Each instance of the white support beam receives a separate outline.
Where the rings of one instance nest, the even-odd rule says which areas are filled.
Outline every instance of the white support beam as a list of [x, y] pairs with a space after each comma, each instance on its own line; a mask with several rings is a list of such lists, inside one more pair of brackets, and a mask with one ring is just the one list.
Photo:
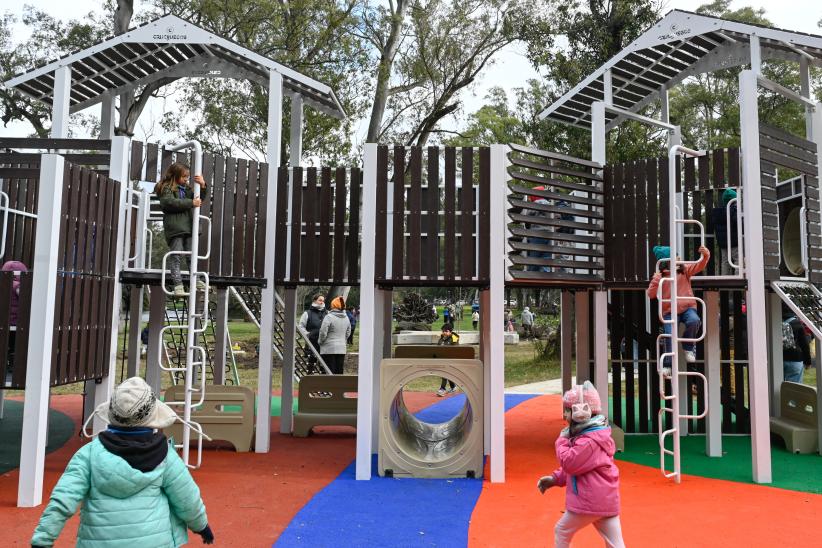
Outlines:
[[607, 320], [608, 298], [608, 292], [603, 290], [598, 290], [593, 292], [594, 304], [594, 335], [593, 339], [594, 343], [594, 375], [595, 385], [598, 392], [603, 403], [603, 415], [609, 416], [608, 404], [609, 385], [608, 374], [609, 370], [608, 349], [608, 325]]
[[273, 339], [275, 308], [275, 270], [277, 250], [274, 246], [276, 231], [277, 193], [276, 188], [281, 146], [282, 124], [283, 79], [281, 73], [270, 69], [269, 78], [269, 86], [267, 159], [269, 166], [267, 186], [268, 190], [265, 207], [270, 221], [266, 223], [265, 238], [266, 244], [264, 267], [264, 274], [267, 284], [261, 293], [261, 315], [258, 380], [258, 389], [255, 442], [255, 452], [266, 453], [270, 450], [272, 367], [273, 369]]
[[[372, 432], [372, 405], [374, 394], [375, 343], [378, 338], [376, 316], [378, 309], [376, 301], [374, 237], [363, 237], [361, 249], [360, 296], [360, 319], [357, 416], [356, 463], [356, 480], [367, 480], [371, 478]], [[374, 235], [376, 230], [377, 143], [366, 143], [363, 150], [362, 227], [362, 235]]]
[[759, 76], [762, 71], [762, 49], [761, 49], [759, 36], [755, 34], [751, 34], [749, 38], [750, 46], [750, 70]]
[[705, 345], [705, 371], [707, 379], [707, 391], [706, 395], [708, 412], [706, 419], [706, 454], [710, 457], [722, 457], [721, 406], [721, 356], [720, 341], [721, 337], [720, 326], [720, 295], [718, 291], [706, 291], [705, 296], [706, 310], [704, 319], [706, 332]]
[[[758, 483], [770, 483], [772, 479], [770, 445], [770, 431], [768, 405], [768, 332], [766, 318], [766, 294], [764, 274], [764, 250], [761, 236], [762, 218], [762, 202], [759, 142], [758, 89], [756, 71], [746, 70], [739, 74], [741, 146], [743, 184], [745, 191], [743, 195], [744, 224], [747, 289], [746, 293], [748, 338], [750, 420], [751, 425], [753, 480]], [[752, 52], [757, 47], [752, 36]]]
[[70, 135], [68, 126], [69, 122], [70, 93], [72, 82], [72, 72], [70, 66], [64, 66], [59, 68], [55, 72], [55, 76], [53, 93], [52, 116], [52, 126], [50, 132], [51, 138], [66, 138]]
[[[809, 63], [807, 58], [803, 57], [800, 60], [800, 69], [799, 73], [800, 77], [800, 92], [801, 96], [807, 99], [811, 100], [811, 81]], [[813, 116], [814, 108], [807, 105], [804, 106], [805, 114], [806, 136], [808, 139], [812, 139], [812, 134]]]
[[590, 328], [589, 301], [589, 292], [581, 290], [575, 293], [575, 313], [576, 335], [576, 383], [581, 384], [586, 380], [591, 380], [590, 365]]
[[[480, 294], [479, 302], [480, 306], [480, 359], [484, 365], [490, 362], [491, 351], [490, 344], [494, 329], [494, 324], [487, 315], [490, 308], [491, 300], [490, 290], [482, 290]], [[491, 451], [491, 429], [491, 409], [487, 404], [484, 408], [484, 415], [483, 419], [484, 427], [484, 455], [489, 455]], [[490, 401], [491, 373], [491, 368], [483, 366], [483, 401], [486, 402]]]
[[142, 286], [132, 286], [129, 297], [129, 330], [127, 335], [128, 339], [127, 348], [128, 348], [127, 363], [127, 377], [131, 377], [139, 375], [139, 366], [141, 358], [141, 352], [142, 344], [141, 339], [143, 304], [143, 292], [144, 290]]
[[48, 425], [48, 416], [51, 374], [51, 365], [56, 297], [58, 252], [63, 179], [65, 162], [62, 156], [54, 154], [41, 155], [38, 201], [38, 217], [33, 264], [31, 269], [33, 289], [30, 308], [38, 312], [29, 325], [30, 333], [27, 353], [26, 383], [23, 418], [17, 505], [21, 507], [35, 507], [42, 503], [43, 483]]
[[561, 335], [561, 369], [562, 389], [563, 393], [571, 389], [573, 384], [572, 377], [573, 373], [572, 368], [574, 327], [573, 319], [574, 299], [573, 293], [566, 289], [561, 291], [560, 299], [561, 315], [560, 325]]
[[231, 350], [228, 345], [228, 326], [229, 292], [226, 287], [220, 287], [216, 289], [216, 306], [214, 326], [215, 334], [215, 345], [212, 359], [214, 384], [217, 385], [224, 385], [226, 381], [226, 367], [227, 363], [226, 356]]
[[283, 338], [284, 342], [283, 353], [280, 429], [280, 433], [289, 434], [293, 432], [293, 402], [295, 359], [297, 347], [296, 339], [297, 317], [297, 290], [295, 286], [284, 290], [284, 312], [285, 324], [283, 328]]
[[603, 102], [596, 102], [592, 104], [591, 137], [591, 160], [604, 165], [606, 157], [607, 130], [606, 129], [606, 111], [607, 105]]
[[669, 92], [667, 87], [664, 86], [660, 88], [659, 94], [661, 107], [660, 117], [662, 121], [666, 123], [670, 123], [670, 109]]
[[114, 133], [115, 124], [116, 118], [116, 107], [114, 95], [110, 94], [107, 94], [102, 97], [101, 108], [100, 129], [99, 138], [104, 140], [113, 138]]
[[604, 97], [604, 102], [609, 105], [613, 105], [613, 82], [612, 71], [609, 69], [603, 73]]
[[[486, 405], [491, 408], [490, 441], [491, 445], [490, 460], [491, 483], [505, 482], [505, 421], [504, 370], [505, 363], [503, 330], [495, 327], [497, 319], [504, 317], [504, 311], [506, 258], [505, 249], [506, 243], [504, 230], [491, 230], [488, 252], [490, 256], [490, 303], [486, 315], [486, 321], [490, 322], [490, 337], [488, 362], [483, 366], [490, 369], [490, 401], [486, 401]], [[508, 146], [496, 144], [491, 146], [490, 223], [490, 227], [505, 227], [507, 218], [505, 196], [507, 186]]]
[[774, 417], [779, 417], [781, 413], [780, 407], [781, 385], [784, 379], [784, 367], [782, 333], [782, 300], [778, 292], [769, 293], [768, 307], [769, 339], [771, 342], [771, 354], [769, 363], [770, 389], [769, 393], [770, 399], [770, 415]]
[[290, 132], [289, 165], [293, 167], [301, 166], [301, 161], [303, 144], [302, 140], [303, 136], [303, 100], [301, 96], [296, 94], [291, 96], [290, 125]]
[[[109, 178], [120, 183], [118, 187], [119, 195], [118, 229], [116, 235], [114, 269], [114, 280], [112, 310], [110, 349], [107, 373], [94, 386], [94, 406], [108, 401], [113, 390], [116, 373], [121, 305], [122, 286], [119, 280], [122, 267], [127, 229], [125, 217], [128, 184], [129, 180], [129, 163], [131, 146], [131, 138], [122, 136], [112, 138], [109, 172]], [[97, 433], [105, 429], [108, 425], [97, 416], [93, 422], [93, 432]]]

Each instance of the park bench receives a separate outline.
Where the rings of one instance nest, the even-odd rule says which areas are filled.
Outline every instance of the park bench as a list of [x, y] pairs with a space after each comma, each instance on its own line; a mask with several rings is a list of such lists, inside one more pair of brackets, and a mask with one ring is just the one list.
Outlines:
[[786, 381], [781, 384], [780, 407], [781, 416], [770, 418], [771, 432], [784, 440], [787, 449], [793, 453], [808, 454], [818, 451], [817, 392], [815, 387]]
[[358, 380], [357, 375], [325, 375], [307, 375], [302, 377], [299, 382], [298, 410], [294, 415], [293, 428], [293, 436], [298, 437], [307, 437], [314, 426], [351, 426], [356, 428], [357, 422], [357, 400]]
[[[191, 420], [200, 424], [204, 432], [213, 440], [227, 441], [232, 444], [237, 452], [250, 452], [254, 433], [255, 394], [250, 388], [241, 386], [207, 385], [205, 397], [201, 406], [192, 407]], [[165, 390], [165, 401], [183, 402], [185, 385], [179, 384]], [[165, 430], [165, 434], [181, 441], [183, 424], [176, 422]], [[199, 392], [194, 392], [191, 399], [196, 403], [199, 399]], [[192, 439], [196, 439], [196, 434], [192, 433]]]

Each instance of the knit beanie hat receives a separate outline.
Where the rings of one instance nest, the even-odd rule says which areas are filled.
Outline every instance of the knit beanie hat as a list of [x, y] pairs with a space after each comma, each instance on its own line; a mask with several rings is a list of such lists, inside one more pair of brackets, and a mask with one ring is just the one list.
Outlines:
[[[574, 406], [581, 403], [587, 404], [592, 415], [597, 415], [602, 413], [602, 406], [600, 397], [594, 385], [589, 381], [585, 381], [583, 385], [571, 389], [565, 392], [563, 396], [563, 404], [566, 409], [573, 409]], [[580, 392], [582, 393], [582, 402], [578, 401]]]
[[653, 248], [653, 252], [657, 260], [670, 259], [670, 246], [656, 246]]
[[732, 188], [727, 188], [722, 195], [722, 200], [723, 206], [727, 206], [727, 205], [732, 199], [737, 198], [737, 192]]
[[342, 296], [338, 296], [331, 301], [331, 306], [332, 310], [341, 310], [345, 308], [345, 302]]

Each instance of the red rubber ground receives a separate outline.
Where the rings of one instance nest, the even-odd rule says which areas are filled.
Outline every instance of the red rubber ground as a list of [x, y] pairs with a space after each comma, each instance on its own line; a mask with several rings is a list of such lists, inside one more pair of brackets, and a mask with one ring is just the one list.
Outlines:
[[[688, 476], [678, 485], [662, 477], [658, 469], [620, 462], [623, 530], [627, 547], [720, 547], [822, 546], [819, 530], [819, 517], [822, 513], [822, 496], [761, 486]], [[506, 413], [506, 484], [484, 483], [483, 491], [471, 519], [469, 541], [471, 547], [553, 546], [553, 527], [564, 509], [564, 491], [556, 488], [541, 496], [536, 488], [537, 477], [551, 472], [557, 466], [553, 443], [564, 423], [559, 415], [560, 396], [542, 396], [526, 401]], [[593, 529], [584, 531], [575, 538], [574, 547], [603, 546], [602, 542]]]

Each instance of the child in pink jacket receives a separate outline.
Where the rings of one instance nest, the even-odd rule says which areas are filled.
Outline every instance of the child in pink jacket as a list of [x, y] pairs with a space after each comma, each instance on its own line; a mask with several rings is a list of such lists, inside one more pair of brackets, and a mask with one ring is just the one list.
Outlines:
[[619, 472], [614, 462], [615, 447], [607, 420], [601, 413], [601, 401], [596, 389], [589, 381], [563, 394], [564, 417], [570, 423], [561, 433], [555, 443], [556, 453], [561, 466], [550, 475], [539, 478], [538, 487], [541, 493], [554, 486], [566, 487], [566, 511], [555, 527], [555, 547], [560, 548], [569, 547], [572, 539], [577, 531], [590, 524], [594, 526], [609, 548], [624, 548], [619, 517], [620, 504], [619, 495]]

